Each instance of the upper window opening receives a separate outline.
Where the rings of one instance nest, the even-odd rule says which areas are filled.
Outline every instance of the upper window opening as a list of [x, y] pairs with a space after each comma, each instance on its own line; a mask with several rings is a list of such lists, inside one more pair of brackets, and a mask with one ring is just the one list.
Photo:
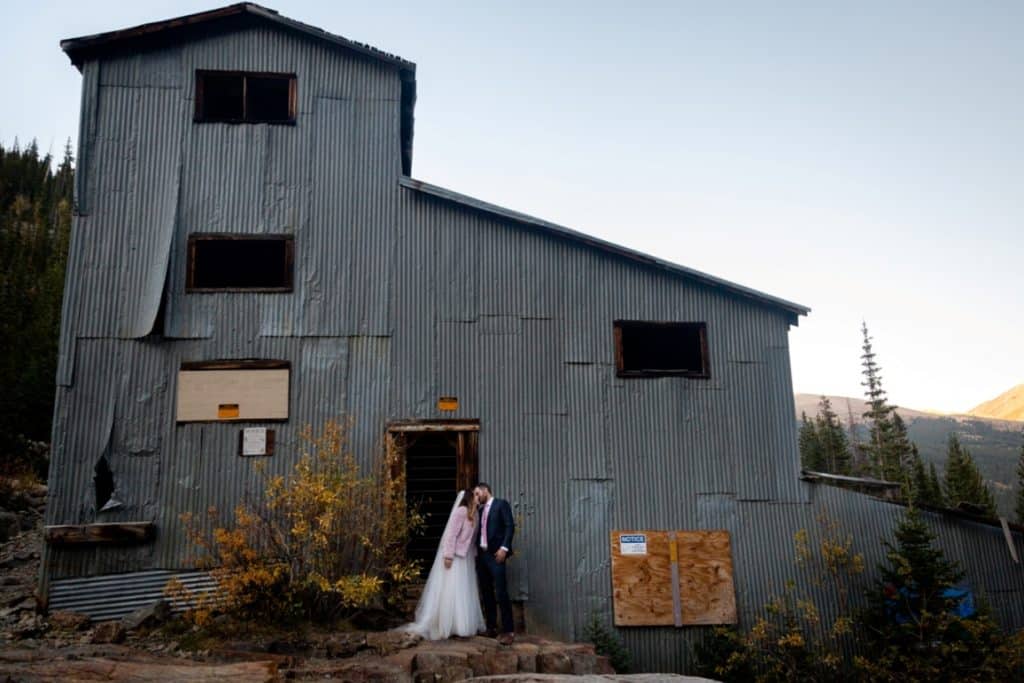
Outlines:
[[621, 377], [647, 377], [678, 376], [696, 378], [708, 378], [710, 367], [707, 349], [706, 324], [702, 322], [674, 322], [614, 321], [614, 331], [617, 373]]
[[188, 292], [239, 291], [288, 292], [293, 288], [293, 240], [292, 236], [268, 235], [207, 234], [190, 236], [188, 246], [187, 278], [186, 287]]
[[295, 123], [296, 79], [294, 75], [283, 74], [218, 71], [196, 71], [196, 101], [195, 120], [200, 122], [261, 123], [290, 124]]

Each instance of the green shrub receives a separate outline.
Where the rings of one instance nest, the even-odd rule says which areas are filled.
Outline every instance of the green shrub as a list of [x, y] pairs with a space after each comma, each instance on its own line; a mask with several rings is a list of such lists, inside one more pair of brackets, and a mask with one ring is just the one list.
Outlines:
[[611, 665], [617, 673], [628, 673], [632, 666], [632, 655], [614, 632], [605, 625], [606, 624], [594, 614], [584, 629], [584, 638], [593, 644], [598, 655], [608, 657]]

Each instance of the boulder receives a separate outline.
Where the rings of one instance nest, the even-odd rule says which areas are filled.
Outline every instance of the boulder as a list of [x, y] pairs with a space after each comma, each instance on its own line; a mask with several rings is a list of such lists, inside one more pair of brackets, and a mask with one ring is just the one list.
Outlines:
[[616, 673], [615, 669], [612, 666], [609, 657], [599, 655], [596, 659], [594, 673], [600, 675], [612, 675]]
[[588, 676], [597, 673], [597, 657], [593, 652], [579, 651], [573, 651], [569, 653], [573, 675], [580, 676]]
[[385, 631], [383, 632], [371, 632], [366, 634], [366, 646], [373, 650], [378, 654], [382, 656], [386, 656], [403, 649], [411, 647], [417, 644], [421, 639], [419, 636], [412, 633], [400, 631]]
[[468, 662], [473, 671], [475, 677], [513, 674], [519, 670], [519, 657], [516, 651], [508, 649], [492, 650], [468, 656]]
[[47, 627], [46, 623], [40, 615], [32, 613], [30, 614], [23, 614], [12, 630], [12, 635], [18, 639], [27, 639], [36, 637], [44, 633]]
[[86, 615], [70, 611], [54, 611], [49, 616], [49, 622], [52, 627], [60, 630], [69, 631], [76, 631], [84, 629], [90, 622], [90, 618]]
[[5, 542], [17, 535], [20, 531], [20, 520], [17, 514], [4, 510], [0, 510], [0, 542]]
[[433, 671], [417, 671], [414, 677], [414, 683], [453, 683], [473, 678], [473, 670], [467, 666], [452, 665]]
[[516, 642], [512, 647], [517, 656], [518, 664], [518, 671], [525, 673], [533, 673], [537, 672], [537, 658], [539, 651], [539, 646], [531, 643], [520, 643]]
[[97, 625], [92, 635], [91, 643], [96, 644], [114, 644], [124, 642], [126, 635], [126, 630], [119, 621], [107, 621]]
[[547, 674], [573, 674], [572, 662], [568, 654], [563, 651], [551, 650], [540, 652], [537, 658], [537, 667], [538, 673]]
[[323, 644], [325, 652], [327, 657], [336, 658], [350, 657], [363, 648], [367, 647], [367, 638], [365, 634], [359, 633], [340, 633], [326, 640]]
[[132, 631], [146, 625], [156, 625], [164, 622], [170, 617], [171, 611], [170, 604], [164, 600], [158, 600], [148, 605], [141, 607], [122, 618], [121, 623], [126, 631]]

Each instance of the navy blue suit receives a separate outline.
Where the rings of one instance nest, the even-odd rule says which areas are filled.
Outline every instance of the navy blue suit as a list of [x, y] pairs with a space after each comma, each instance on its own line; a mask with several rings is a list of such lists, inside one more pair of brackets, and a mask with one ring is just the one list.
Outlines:
[[[497, 561], [495, 554], [502, 547], [508, 548], [508, 555], [512, 555], [512, 542], [515, 531], [515, 524], [510, 504], [505, 500], [493, 498], [488, 514], [487, 529], [482, 529], [482, 523], [478, 527], [474, 540], [477, 550], [476, 569], [480, 594], [483, 603], [485, 620], [488, 630], [496, 629], [497, 612], [500, 606], [502, 633], [514, 633], [514, 627], [512, 607], [507, 585], [506, 565]], [[486, 534], [487, 544], [487, 551], [479, 547], [481, 534]], [[482, 522], [483, 512], [482, 507], [478, 515]]]

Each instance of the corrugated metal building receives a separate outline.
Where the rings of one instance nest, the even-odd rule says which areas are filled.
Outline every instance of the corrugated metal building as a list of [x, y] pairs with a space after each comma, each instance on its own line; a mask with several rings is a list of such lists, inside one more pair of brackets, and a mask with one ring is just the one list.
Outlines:
[[[475, 462], [459, 463], [460, 478], [478, 475], [514, 504], [519, 523], [512, 585], [533, 626], [577, 638], [590, 614], [611, 615], [609, 532], [616, 528], [730, 530], [740, 621], [746, 623], [795, 570], [792, 534], [803, 527], [814, 533], [816, 514], [827, 505], [876, 556], [899, 508], [856, 494], [800, 481], [787, 334], [806, 308], [410, 178], [416, 65], [249, 4], [61, 43], [83, 78], [75, 217], [64, 306], [47, 525], [152, 522], [156, 540], [131, 546], [48, 546], [42, 584], [52, 601], [109, 616], [115, 593], [124, 610], [154, 596], [157, 584], [175, 572], [188, 572], [191, 549], [178, 516], [215, 506], [227, 511], [257, 484], [252, 458], [239, 457], [239, 431], [261, 421], [181, 420], [182, 369], [206, 363], [252, 359], [282, 361], [288, 369], [287, 418], [274, 422], [275, 454], [263, 460], [274, 473], [291, 469], [299, 428], [345, 414], [354, 418], [353, 447], [364, 456], [379, 447], [391, 425], [453, 427], [474, 433]], [[221, 239], [262, 236], [289, 243], [289, 281], [277, 290], [200, 286], [193, 240], [199, 234]], [[1009, 625], [1022, 625], [1021, 576], [998, 529], [935, 518], [945, 545], [983, 584]], [[631, 376], [616, 340], [614, 321], [675, 321], [699, 332], [699, 371], [667, 376]], [[679, 670], [703, 629], [639, 628], [619, 630], [645, 669]], [[277, 83], [288, 90], [288, 114], [260, 123], [254, 94]], [[117, 506], [99, 511], [94, 469], [102, 456], [110, 466]], [[215, 76], [241, 82], [239, 112], [212, 97]]]

